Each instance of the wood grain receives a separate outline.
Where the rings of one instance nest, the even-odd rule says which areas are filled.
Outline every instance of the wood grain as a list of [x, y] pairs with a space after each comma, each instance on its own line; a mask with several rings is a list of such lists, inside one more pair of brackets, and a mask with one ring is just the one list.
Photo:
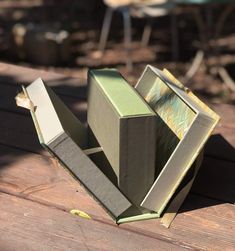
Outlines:
[[[197, 186], [195, 191], [203, 195], [209, 196], [209, 197], [222, 200], [222, 201], [233, 202], [234, 198], [233, 192], [235, 183], [233, 178], [234, 176], [233, 169], [234, 163], [226, 162], [227, 161], [234, 161], [234, 156], [233, 139], [231, 140], [234, 136], [230, 131], [225, 137], [229, 138], [230, 141], [229, 143], [224, 144], [222, 139], [219, 137], [219, 142], [221, 142], [221, 145], [212, 143], [211, 146], [207, 146], [207, 152], [209, 152], [209, 158], [214, 159], [213, 166], [211, 161], [206, 161], [203, 169], [199, 172], [198, 179]], [[48, 156], [48, 154], [40, 145], [33, 125], [32, 120], [29, 116], [0, 111], [0, 116], [4, 118], [0, 124], [0, 143], [6, 145], [18, 148]], [[208, 176], [213, 177], [213, 181], [208, 185]], [[219, 158], [224, 159], [220, 161], [215, 160]], [[232, 130], [230, 129], [223, 129], [225, 130]]]
[[109, 251], [114, 250], [156, 250], [156, 248], [160, 250], [188, 250], [193, 248], [173, 244], [168, 241], [165, 241], [131, 231], [119, 228], [118, 226], [105, 224], [92, 220], [87, 220], [53, 208], [45, 206], [12, 196], [4, 194], [0, 194], [0, 218], [2, 223], [0, 226], [0, 249], [3, 250], [86, 250], [105, 250]]
[[205, 148], [206, 155], [209, 156], [219, 159], [227, 160], [230, 161], [235, 162], [235, 128], [226, 127], [226, 124], [223, 128], [223, 126], [216, 128], [216, 129], [213, 134], [208, 141]]
[[97, 217], [101, 217], [105, 219], [109, 219], [109, 217], [99, 205], [93, 200], [73, 177], [53, 159], [39, 155], [6, 147], [0, 146], [1, 157], [0, 160], [0, 190], [7, 193], [39, 202], [46, 205], [50, 205], [65, 210], [76, 208], [86, 212], [91, 215], [95, 214]]
[[197, 177], [192, 188], [192, 191], [205, 196], [223, 201], [229, 202], [231, 203], [235, 203], [235, 162], [229, 162], [208, 157], [204, 159], [204, 160], [200, 169]]
[[[0, 159], [0, 191], [51, 207], [68, 212], [71, 208], [77, 208], [91, 215], [94, 221], [102, 222], [104, 224], [114, 224], [110, 217], [106, 213], [84, 190], [64, 169], [57, 165], [52, 163], [51, 159], [35, 154], [28, 154], [21, 151], [9, 152], [11, 149], [1, 146], [0, 151], [4, 157]], [[208, 199], [201, 196], [190, 195], [175, 220], [170, 230], [166, 229], [160, 224], [159, 220], [154, 220], [132, 223], [119, 226], [132, 232], [134, 232], [173, 243], [200, 249], [212, 249], [216, 240], [218, 248], [213, 250], [220, 250], [225, 243], [230, 248], [234, 246], [235, 236], [234, 228], [235, 214], [235, 207], [227, 203]], [[219, 229], [223, 229], [226, 234], [222, 238]]]
[[[0, 84], [0, 90], [1, 88], [0, 97], [0, 109], [6, 111], [13, 112], [19, 114], [23, 114], [29, 116], [30, 116], [30, 114], [28, 110], [16, 106], [15, 97], [18, 93], [22, 91], [22, 89], [20, 85], [17, 86], [13, 85], [1, 84], [1, 81]], [[86, 116], [87, 104], [86, 100], [84, 100], [80, 98], [76, 98], [58, 93], [55, 88], [52, 88], [58, 95], [61, 99], [77, 117], [84, 122], [86, 121]]]
[[[2, 138], [3, 140], [8, 133], [3, 131], [7, 129], [5, 128], [10, 128], [14, 130], [14, 134], [13, 135], [23, 131], [27, 133], [25, 129], [31, 133], [35, 135], [35, 130], [33, 125], [30, 119], [18, 115], [26, 115], [28, 117], [30, 116], [28, 110], [18, 107], [16, 107], [14, 98], [17, 92], [17, 86], [2, 85], [0, 84], [1, 89], [0, 98], [0, 108], [3, 112], [3, 114], [0, 110], [0, 116], [4, 118], [4, 123], [0, 123], [0, 128], [3, 130], [1, 134], [3, 134]], [[213, 157], [225, 159], [233, 161], [235, 160], [235, 153], [234, 149], [235, 145], [235, 128], [231, 127], [231, 125], [224, 122], [222, 125], [220, 121], [220, 125], [216, 127], [216, 129], [213, 134], [217, 136], [211, 137], [206, 146], [206, 154]], [[71, 110], [82, 122], [86, 122], [86, 113], [87, 103], [79, 99], [75, 99], [67, 96], [59, 95], [65, 103]], [[225, 111], [224, 119], [225, 121], [227, 116], [231, 117], [226, 120], [234, 121], [232, 124], [233, 126], [235, 123], [235, 116], [230, 116], [231, 115], [231, 111], [227, 114]], [[28, 143], [29, 148], [27, 149], [33, 151], [39, 147], [35, 147], [37, 142], [33, 148], [30, 142]], [[235, 113], [235, 108], [230, 106], [226, 106], [231, 110]], [[14, 140], [20, 139], [18, 140], [23, 143], [21, 139], [23, 137], [19, 136]], [[15, 127], [15, 123], [12, 122], [14, 119], [18, 126], [19, 127]], [[39, 142], [33, 137], [32, 137], [32, 141]], [[12, 112], [17, 113], [17, 115], [9, 114]], [[16, 142], [16, 146], [20, 145]], [[21, 146], [26, 150], [25, 146]]]
[[9, 145], [13, 147], [16, 147], [27, 150], [32, 152], [36, 152], [44, 155], [48, 155], [49, 154], [45, 151], [43, 149], [40, 145], [31, 117], [18, 114], [11, 113], [3, 111], [0, 110], [0, 116], [1, 120], [0, 125], [0, 143], [2, 144]]
[[215, 104], [211, 105], [214, 110], [216, 110], [216, 111], [221, 118], [220, 123], [219, 121], [219, 126], [223, 125], [227, 127], [230, 127], [235, 129], [235, 109], [233, 105], [225, 104]]
[[[27, 115], [29, 116], [29, 112], [22, 108], [16, 107], [14, 98], [17, 93], [22, 90], [18, 83], [24, 83], [28, 84], [38, 77], [41, 76], [48, 81], [47, 85], [54, 86], [53, 90], [57, 92], [61, 98], [65, 103], [78, 118], [84, 122], [86, 121], [86, 109], [87, 107], [86, 100], [81, 99], [81, 95], [85, 98], [85, 94], [80, 95], [80, 92], [73, 89], [82, 86], [86, 90], [86, 84], [79, 80], [72, 78], [67, 78], [63, 75], [21, 67], [3, 64], [0, 63], [0, 73], [5, 72], [0, 77], [0, 86], [1, 90], [0, 97], [0, 109], [5, 111], [14, 112]], [[223, 105], [211, 105], [221, 116], [222, 118], [214, 132], [218, 136], [211, 138], [206, 146], [206, 154], [215, 157], [234, 161], [235, 157], [234, 151], [235, 141], [235, 132], [234, 134], [235, 126], [235, 110], [234, 106], [221, 104]], [[59, 86], [63, 86], [62, 90], [56, 88]], [[72, 93], [72, 97], [65, 94], [67, 93]], [[4, 115], [0, 116], [4, 118]]]
[[177, 243], [178, 240], [183, 241], [186, 247], [190, 243], [195, 249], [204, 250], [235, 250], [235, 211], [235, 206], [227, 203], [222, 203], [219, 201], [208, 199], [204, 197], [193, 195], [189, 195], [171, 226], [170, 229], [160, 228], [158, 221], [153, 225], [154, 221], [136, 222], [121, 226], [124, 228], [128, 228], [132, 227], [136, 229], [136, 231], [141, 231], [146, 234], [151, 235], [158, 234], [170, 238], [172, 242]]
[[29, 84], [38, 78], [42, 78], [48, 86], [53, 87], [56, 92], [60, 94], [82, 99], [86, 98], [87, 85], [86, 80], [83, 79], [73, 78], [60, 74], [52, 72], [41, 70], [12, 65], [3, 63], [0, 63], [0, 81], [2, 84], [18, 86], [21, 85], [27, 85]]

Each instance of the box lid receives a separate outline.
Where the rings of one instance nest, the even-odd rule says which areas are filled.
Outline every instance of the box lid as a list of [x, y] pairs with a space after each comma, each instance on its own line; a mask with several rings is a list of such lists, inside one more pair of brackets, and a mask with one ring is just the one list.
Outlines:
[[115, 69], [103, 69], [99, 70], [90, 70], [88, 75], [95, 79], [100, 84], [98, 85], [109, 99], [113, 106], [121, 117], [127, 117], [135, 115], [136, 116], [145, 114], [146, 115], [152, 115], [152, 111], [147, 104], [144, 104], [137, 93], [133, 91], [133, 87], [127, 84], [124, 78], [122, 78], [119, 72]]
[[147, 102], [157, 115], [157, 137], [156, 156], [157, 176], [155, 182], [142, 202], [141, 206], [160, 213], [162, 212], [173, 195], [177, 188], [199, 154], [220, 117], [216, 114], [194, 95], [190, 90], [186, 88], [170, 74], [167, 70], [161, 71], [151, 66], [147, 66], [144, 72], [135, 87], [138, 92]]
[[33, 104], [33, 108], [30, 109], [40, 142], [49, 152], [59, 160], [63, 167], [70, 171], [74, 178], [80, 181], [83, 186], [92, 194], [95, 199], [99, 201], [102, 205], [115, 220], [118, 217], [127, 210], [132, 207], [132, 203], [122, 193], [87, 155], [87, 139], [88, 135], [86, 126], [80, 122], [50, 88], [45, 85], [41, 79], [38, 79], [26, 88], [23, 88], [25, 96]]

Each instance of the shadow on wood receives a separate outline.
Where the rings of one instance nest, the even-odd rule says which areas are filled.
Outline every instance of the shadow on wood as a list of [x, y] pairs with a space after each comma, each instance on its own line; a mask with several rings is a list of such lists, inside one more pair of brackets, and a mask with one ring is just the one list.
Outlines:
[[[216, 134], [211, 137], [206, 146], [206, 155], [203, 162], [200, 170], [196, 179], [192, 190], [193, 192], [210, 198], [217, 199], [224, 202], [235, 203], [235, 150], [233, 146], [220, 134]], [[211, 153], [218, 153], [216, 156]], [[218, 154], [220, 154], [221, 158], [218, 158]]]

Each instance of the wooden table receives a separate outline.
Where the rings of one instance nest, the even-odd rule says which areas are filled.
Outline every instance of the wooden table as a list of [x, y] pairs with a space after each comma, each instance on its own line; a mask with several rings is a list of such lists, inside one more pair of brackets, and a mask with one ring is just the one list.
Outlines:
[[[160, 220], [152, 220], [132, 223], [116, 226], [107, 214], [65, 170], [60, 166], [40, 147], [31, 118], [27, 110], [16, 107], [14, 98], [20, 88], [20, 84], [27, 84], [41, 76], [59, 95], [70, 108], [81, 120], [85, 121], [86, 115], [86, 84], [83, 80], [69, 78], [62, 75], [24, 68], [0, 63], [0, 176], [0, 250], [129, 250], [197, 250], [235, 250], [235, 183], [235, 107], [228, 105], [213, 105], [214, 109], [221, 115], [222, 119], [206, 147], [206, 156], [196, 181], [191, 192], [169, 230], [160, 224]], [[89, 220], [72, 215], [68, 211], [75, 208], [87, 213], [93, 218]]]

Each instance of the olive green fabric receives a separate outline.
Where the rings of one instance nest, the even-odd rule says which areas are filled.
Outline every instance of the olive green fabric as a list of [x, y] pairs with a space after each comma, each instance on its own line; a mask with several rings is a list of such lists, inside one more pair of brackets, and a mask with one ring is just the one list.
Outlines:
[[42, 79], [38, 79], [26, 88], [28, 97], [35, 107], [35, 111], [31, 111], [38, 134], [42, 139], [42, 145], [51, 153], [58, 158], [62, 165], [70, 171], [76, 179], [80, 181], [85, 188], [92, 194], [115, 219], [132, 206], [131, 202], [126, 198], [107, 176], [104, 172], [105, 168], [99, 168], [99, 165], [102, 165], [104, 161], [97, 161], [94, 163], [84, 152], [88, 139], [88, 130], [70, 111], [50, 88], [44, 85]]
[[115, 109], [118, 113], [120, 117], [125, 117], [145, 115], [152, 115], [153, 113], [152, 111], [139, 95], [125, 80], [116, 69], [102, 69], [100, 70], [93, 70], [89, 71], [89, 75], [93, 78], [99, 83], [98, 87], [101, 88], [105, 95], [112, 104]]
[[116, 70], [110, 69], [96, 70], [89, 71], [88, 80], [89, 85], [88, 98], [88, 124], [103, 150], [115, 173], [118, 181], [118, 185], [120, 189], [134, 204], [139, 205], [153, 183], [155, 174], [155, 152], [156, 138], [155, 134], [156, 120], [156, 115], [147, 104], [144, 100], [125, 80]]

